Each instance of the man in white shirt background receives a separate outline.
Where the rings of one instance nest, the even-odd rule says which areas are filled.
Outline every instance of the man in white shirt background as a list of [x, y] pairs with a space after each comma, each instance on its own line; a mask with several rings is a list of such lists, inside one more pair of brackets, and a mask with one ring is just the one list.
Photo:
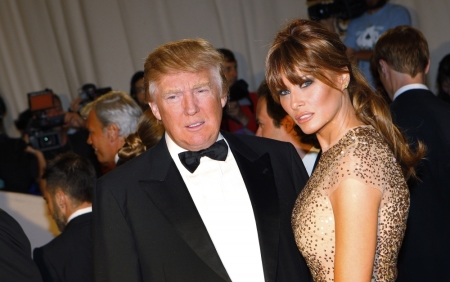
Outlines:
[[425, 84], [425, 76], [429, 70], [430, 62], [429, 50], [427, 41], [420, 31], [408, 26], [401, 26], [389, 30], [380, 37], [375, 46], [371, 70], [375, 71], [389, 96], [392, 101], [390, 108], [394, 122], [415, 147], [419, 140], [427, 147], [425, 157], [416, 168], [416, 172], [419, 179], [408, 183], [410, 191], [410, 207], [405, 235], [398, 259], [398, 276], [396, 281], [449, 281], [448, 263], [450, 259], [450, 245], [447, 240], [450, 236], [450, 227], [448, 223], [450, 191], [450, 105], [436, 97]]

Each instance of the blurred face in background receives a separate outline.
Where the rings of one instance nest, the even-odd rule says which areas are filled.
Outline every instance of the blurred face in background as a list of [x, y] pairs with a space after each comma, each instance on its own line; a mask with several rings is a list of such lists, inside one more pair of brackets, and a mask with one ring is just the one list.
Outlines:
[[110, 139], [106, 130], [98, 119], [95, 110], [91, 110], [86, 121], [86, 126], [89, 132], [87, 143], [92, 146], [99, 162], [104, 164], [107, 163], [114, 163], [117, 152], [115, 145]]
[[147, 103], [145, 97], [145, 93], [144, 82], [143, 78], [141, 79], [139, 79], [135, 84], [136, 94], [136, 98], [139, 104], [142, 105], [147, 105]]
[[256, 111], [256, 116], [258, 127], [256, 134], [258, 136], [278, 140], [283, 141], [285, 140], [280, 137], [286, 134], [284, 128], [275, 126], [272, 118], [268, 115], [267, 110], [267, 102], [265, 98], [259, 98]]
[[229, 86], [233, 85], [237, 80], [238, 75], [237, 64], [238, 63], [234, 62], [233, 62], [228, 61], [224, 62], [224, 73], [227, 80], [229, 84]]

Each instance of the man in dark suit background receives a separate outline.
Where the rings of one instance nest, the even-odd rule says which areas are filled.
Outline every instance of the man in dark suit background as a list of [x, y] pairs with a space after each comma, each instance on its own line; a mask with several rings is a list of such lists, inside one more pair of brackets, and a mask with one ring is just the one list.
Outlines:
[[393, 102], [390, 107], [395, 123], [415, 145], [419, 139], [426, 145], [427, 151], [425, 157], [416, 169], [419, 179], [413, 183], [409, 183], [411, 199], [410, 208], [405, 237], [399, 254], [398, 265], [399, 272], [397, 281], [450, 281], [450, 274], [448, 267], [450, 260], [450, 245], [447, 241], [450, 237], [450, 224], [449, 220], [450, 208], [448, 202], [450, 198], [450, 105], [438, 99], [424, 84], [424, 76], [428, 72], [430, 61], [427, 41], [421, 32], [411, 27], [401, 26], [388, 31], [380, 37], [374, 49], [373, 70], [377, 70], [381, 81], [386, 91]]
[[48, 164], [43, 177], [46, 182], [44, 190], [44, 198], [47, 203], [48, 209], [59, 229], [62, 233], [45, 246], [34, 249], [33, 257], [41, 273], [44, 282], [49, 281], [92, 281], [92, 258], [91, 254], [92, 246], [91, 232], [92, 216], [92, 194], [96, 179], [96, 172], [90, 161], [72, 152], [68, 152], [58, 156]]
[[308, 177], [297, 152], [291, 144], [267, 139], [219, 132], [223, 108], [226, 104], [228, 88], [223, 72], [222, 57], [207, 40], [197, 39], [169, 43], [159, 47], [146, 58], [144, 83], [147, 99], [156, 118], [164, 123], [166, 134], [157, 145], [98, 180], [94, 195], [93, 207], [94, 273], [97, 281], [310, 281], [309, 271], [296, 247], [290, 223], [291, 211], [297, 195], [304, 185]]
[[18, 222], [7, 213], [0, 208], [0, 280], [3, 282], [15, 282], [19, 281], [24, 282], [41, 282], [42, 280], [39, 271], [31, 257], [31, 247], [28, 239]]

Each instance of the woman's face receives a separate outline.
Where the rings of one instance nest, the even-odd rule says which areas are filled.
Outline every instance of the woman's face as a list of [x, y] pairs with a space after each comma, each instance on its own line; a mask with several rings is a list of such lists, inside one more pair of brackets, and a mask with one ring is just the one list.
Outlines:
[[147, 103], [145, 97], [145, 91], [143, 78], [141, 79], [139, 79], [135, 84], [136, 94], [136, 98], [139, 104], [144, 105], [148, 104]]
[[441, 87], [444, 92], [449, 95], [450, 95], [450, 77], [442, 81], [442, 83]]
[[[293, 85], [283, 73], [282, 79], [287, 88], [283, 91], [279, 92], [281, 105], [285, 110], [295, 121], [300, 127], [303, 132], [307, 134], [320, 133], [325, 133], [330, 130], [334, 130], [336, 126], [340, 127], [343, 118], [345, 120], [345, 113], [343, 107], [344, 99], [349, 99], [343, 91], [333, 88], [322, 82], [318, 79], [310, 75], [299, 72], [298, 75], [303, 78], [304, 82], [300, 85]], [[348, 82], [348, 74], [338, 74], [334, 79], [334, 83], [338, 89], [345, 89]]]

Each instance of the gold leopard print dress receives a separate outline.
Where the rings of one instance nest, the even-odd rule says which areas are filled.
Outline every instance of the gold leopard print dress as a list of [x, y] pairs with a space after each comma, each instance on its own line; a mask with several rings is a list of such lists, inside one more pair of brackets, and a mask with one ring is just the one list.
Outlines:
[[378, 214], [377, 244], [372, 277], [372, 281], [395, 281], [397, 274], [396, 264], [399, 251], [404, 234], [409, 206], [409, 191], [399, 165], [388, 146], [372, 126], [361, 126], [349, 130], [339, 141], [323, 153], [316, 169], [297, 199], [292, 213], [292, 225], [297, 245], [304, 257], [311, 271], [314, 281], [334, 281], [335, 233], [335, 225], [333, 212], [329, 196], [337, 187], [341, 181], [351, 178], [361, 181], [382, 192], [382, 198]]

